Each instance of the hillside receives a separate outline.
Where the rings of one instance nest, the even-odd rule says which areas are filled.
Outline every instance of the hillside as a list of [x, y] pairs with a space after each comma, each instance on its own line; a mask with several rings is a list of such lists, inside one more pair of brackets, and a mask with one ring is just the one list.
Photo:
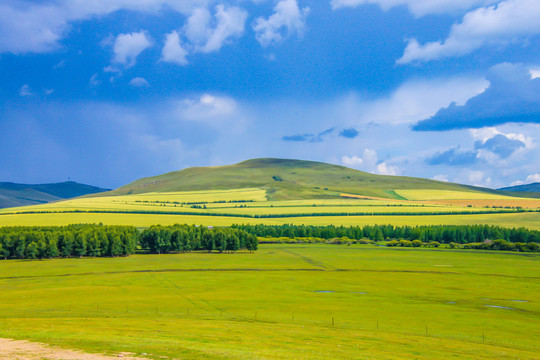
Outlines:
[[76, 183], [68, 180], [68, 182], [45, 184], [22, 184], [7, 182], [0, 182], [0, 208], [23, 206], [41, 204], [64, 199], [76, 197], [89, 194], [108, 191], [108, 189], [104, 189], [88, 185]]
[[514, 186], [502, 188], [498, 190], [502, 191], [519, 192], [536, 192], [540, 193], [540, 182], [535, 182], [537, 183], [533, 183], [527, 184]]
[[395, 190], [414, 189], [424, 189], [475, 192], [498, 193], [493, 190], [412, 177], [376, 175], [336, 165], [311, 161], [265, 158], [248, 160], [232, 165], [213, 167], [194, 167], [157, 176], [141, 179], [102, 195], [124, 195], [154, 192], [191, 191], [202, 190], [221, 190], [245, 188], [261, 188], [266, 190], [268, 199], [275, 200], [301, 199], [312, 198], [335, 198], [344, 193], [366, 196], [396, 199], [403, 199]]

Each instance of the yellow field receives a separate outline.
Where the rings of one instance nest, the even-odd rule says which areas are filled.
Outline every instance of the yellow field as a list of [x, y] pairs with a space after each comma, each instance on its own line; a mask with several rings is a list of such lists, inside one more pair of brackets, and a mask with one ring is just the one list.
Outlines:
[[[257, 188], [244, 189], [156, 193], [116, 196], [84, 197], [55, 203], [0, 210], [0, 226], [19, 225], [63, 225], [75, 223], [101, 223], [145, 227], [155, 224], [170, 224], [181, 223], [222, 226], [241, 223], [262, 224], [351, 225], [380, 224], [411, 225], [446, 224], [488, 224], [515, 227], [523, 226], [536, 229], [540, 227], [540, 213], [479, 214], [478, 211], [500, 212], [501, 208], [491, 208], [497, 204], [514, 207], [540, 208], [540, 199], [526, 199], [486, 194], [474, 194], [482, 199], [465, 200], [459, 199], [474, 193], [450, 191], [418, 190], [398, 190], [401, 196], [419, 200], [401, 200], [374, 198], [346, 198], [267, 201], [265, 190]], [[272, 216], [267, 218], [256, 218], [259, 216]], [[472, 207], [468, 206], [472, 202], [477, 202]]]
[[56, 226], [80, 223], [102, 223], [106, 225], [131, 225], [139, 227], [147, 227], [157, 224], [167, 225], [180, 224], [193, 224], [207, 226], [229, 226], [233, 224], [266, 224], [270, 225], [293, 224], [298, 225], [302, 224], [309, 225], [335, 225], [339, 226], [384, 224], [403, 225], [466, 225], [483, 224], [501, 226], [510, 228], [519, 227], [526, 227], [532, 229], [540, 230], [540, 213], [483, 214], [455, 215], [415, 215], [405, 216], [401, 215], [387, 216], [376, 215], [372, 216], [334, 216], [267, 218], [248, 218], [224, 216], [172, 215], [100, 213], [46, 213], [42, 214], [28, 214], [0, 215], [0, 226]]

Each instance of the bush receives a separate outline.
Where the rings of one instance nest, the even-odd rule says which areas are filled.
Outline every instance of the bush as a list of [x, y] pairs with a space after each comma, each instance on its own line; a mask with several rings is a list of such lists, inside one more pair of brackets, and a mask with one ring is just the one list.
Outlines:
[[423, 243], [421, 243], [423, 242], [419, 240], [415, 240], [413, 241], [412, 242], [412, 246], [415, 247], [421, 247]]
[[388, 242], [387, 241], [386, 246], [391, 247], [395, 247], [400, 245], [400, 242], [396, 240], [392, 240]]
[[400, 246], [405, 247], [411, 247], [413, 246], [411, 241], [407, 240], [400, 240], [399, 242]]

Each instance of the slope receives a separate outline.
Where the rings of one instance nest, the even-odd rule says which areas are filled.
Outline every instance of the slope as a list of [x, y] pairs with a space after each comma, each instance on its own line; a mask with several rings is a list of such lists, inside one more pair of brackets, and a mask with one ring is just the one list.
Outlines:
[[105, 196], [118, 195], [138, 194], [142, 193], [205, 190], [221, 190], [245, 188], [259, 188], [266, 189], [268, 200], [282, 200], [316, 198], [335, 198], [344, 193], [366, 196], [396, 199], [403, 199], [395, 190], [414, 189], [423, 189], [468, 192], [481, 192], [499, 194], [494, 190], [467, 186], [419, 178], [395, 176], [376, 175], [336, 165], [312, 161], [266, 158], [259, 158], [245, 161], [232, 165], [213, 167], [194, 167], [157, 176], [141, 179], [119, 188], [111, 192], [100, 194]]
[[0, 208], [22, 206], [40, 204], [95, 193], [108, 191], [108, 189], [104, 189], [71, 181], [66, 182], [46, 184], [22, 184], [7, 182], [0, 182]]

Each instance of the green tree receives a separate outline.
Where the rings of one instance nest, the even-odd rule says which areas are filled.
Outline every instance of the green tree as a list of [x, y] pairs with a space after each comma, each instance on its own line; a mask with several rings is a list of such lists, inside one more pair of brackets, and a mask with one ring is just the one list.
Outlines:
[[38, 247], [36, 243], [37, 242], [32, 241], [26, 248], [26, 258], [30, 259], [34, 259], [37, 257], [38, 253]]

